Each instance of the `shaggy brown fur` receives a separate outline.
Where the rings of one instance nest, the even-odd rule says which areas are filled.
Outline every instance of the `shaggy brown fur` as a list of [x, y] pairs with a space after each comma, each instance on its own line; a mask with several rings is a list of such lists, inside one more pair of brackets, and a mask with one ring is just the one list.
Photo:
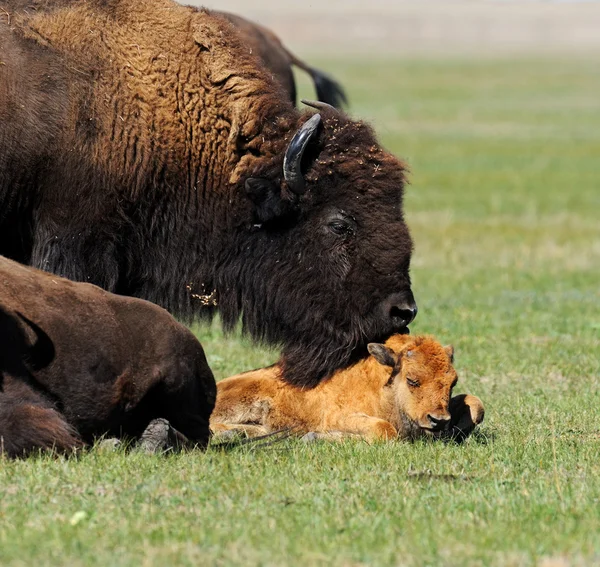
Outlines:
[[341, 434], [357, 435], [370, 440], [399, 438], [412, 439], [425, 435], [464, 438], [483, 420], [484, 409], [480, 399], [470, 395], [450, 396], [457, 379], [452, 363], [453, 355], [452, 347], [444, 347], [431, 337], [421, 336], [395, 335], [384, 344], [369, 344], [371, 355], [347, 370], [339, 371], [329, 380], [310, 390], [300, 390], [281, 381], [281, 368], [274, 366], [233, 376], [218, 383], [216, 407], [211, 417], [211, 429], [215, 432], [241, 430], [251, 435], [258, 435], [289, 427], [297, 433], [315, 432], [329, 438]]
[[161, 417], [167, 419], [195, 445], [206, 446], [209, 437], [208, 420], [215, 401], [216, 386], [201, 346], [189, 330], [175, 321], [166, 311], [146, 301], [113, 295], [89, 284], [77, 283], [21, 265], [0, 256], [0, 420], [0, 451], [12, 456], [20, 456], [37, 449], [72, 450], [92, 441], [99, 435], [139, 437], [151, 420]]
[[336, 107], [340, 107], [347, 103], [347, 97], [342, 87], [333, 79], [317, 69], [312, 67], [297, 57], [286, 48], [278, 37], [270, 30], [260, 25], [247, 20], [237, 15], [224, 12], [219, 13], [236, 26], [244, 44], [253, 52], [257, 53], [266, 67], [281, 84], [289, 95], [292, 102], [296, 104], [296, 86], [292, 66], [296, 66], [310, 75], [315, 86], [318, 100], [328, 103]]
[[281, 87], [241, 42], [233, 26], [223, 17], [163, 0], [0, 0], [0, 46], [0, 254], [74, 280], [91, 282], [115, 293], [145, 298], [186, 319], [214, 316], [217, 308], [226, 329], [234, 328], [241, 317], [243, 328], [257, 340], [283, 346], [284, 379], [309, 386], [366, 353], [366, 346], [406, 327], [417, 313], [408, 272], [413, 245], [402, 212], [405, 165], [381, 148], [369, 127], [329, 108], [319, 112], [323, 120], [302, 159], [303, 193], [293, 192], [283, 176], [283, 163], [290, 141], [310, 117], [295, 110]]

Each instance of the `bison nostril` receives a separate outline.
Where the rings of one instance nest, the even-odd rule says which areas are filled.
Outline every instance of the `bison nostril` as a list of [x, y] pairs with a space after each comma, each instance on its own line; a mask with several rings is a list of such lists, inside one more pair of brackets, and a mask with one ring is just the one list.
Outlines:
[[409, 325], [415, 318], [417, 313], [417, 309], [416, 305], [412, 306], [401, 306], [393, 305], [390, 309], [390, 317], [398, 327], [405, 327]]
[[417, 306], [411, 291], [409, 290], [403, 292], [395, 293], [389, 296], [380, 304], [381, 308], [380, 314], [383, 318], [383, 322], [388, 325], [390, 333], [399, 332], [408, 332], [407, 326], [413, 321], [417, 313]]

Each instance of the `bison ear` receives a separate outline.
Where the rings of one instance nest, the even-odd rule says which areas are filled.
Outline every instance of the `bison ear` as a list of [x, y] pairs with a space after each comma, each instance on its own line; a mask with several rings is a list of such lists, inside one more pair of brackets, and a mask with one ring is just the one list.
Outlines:
[[268, 222], [289, 212], [290, 204], [289, 202], [281, 198], [279, 188], [270, 181], [262, 178], [248, 178], [245, 183], [245, 190], [247, 195], [255, 206], [254, 212], [257, 219], [260, 223]]
[[444, 349], [449, 358], [451, 363], [454, 363], [454, 347], [451, 345], [446, 345], [448, 346], [444, 346]]
[[366, 346], [369, 352], [378, 362], [384, 366], [388, 366], [394, 368], [396, 364], [396, 360], [394, 351], [388, 347], [383, 344], [377, 343], [370, 343]]

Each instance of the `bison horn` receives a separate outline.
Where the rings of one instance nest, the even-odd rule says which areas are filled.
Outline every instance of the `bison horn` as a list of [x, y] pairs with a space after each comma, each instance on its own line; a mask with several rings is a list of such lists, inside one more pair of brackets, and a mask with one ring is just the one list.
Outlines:
[[314, 137], [321, 122], [321, 115], [315, 114], [303, 124], [293, 137], [288, 147], [284, 157], [283, 167], [284, 177], [290, 190], [297, 195], [303, 194], [305, 190], [305, 184], [301, 169], [301, 161], [306, 148], [311, 139]]
[[320, 110], [328, 110], [326, 109], [332, 110], [337, 112], [339, 111], [335, 107], [330, 104], [320, 101], [314, 101], [305, 99], [301, 99], [301, 102], [306, 105], [313, 108]]

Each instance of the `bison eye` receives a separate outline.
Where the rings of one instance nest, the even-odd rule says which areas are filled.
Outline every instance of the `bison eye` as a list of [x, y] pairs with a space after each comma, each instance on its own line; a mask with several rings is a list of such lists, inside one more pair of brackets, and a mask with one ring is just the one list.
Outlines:
[[419, 387], [419, 385], [420, 385], [418, 381], [413, 380], [409, 378], [407, 378], [407, 384], [410, 386], [415, 387]]
[[354, 235], [356, 225], [354, 220], [350, 217], [345, 215], [339, 214], [329, 219], [327, 226], [330, 231], [337, 236], [346, 237]]
[[351, 230], [349, 225], [343, 221], [334, 221], [329, 223], [329, 227], [332, 232], [338, 235], [342, 236], [348, 234]]

